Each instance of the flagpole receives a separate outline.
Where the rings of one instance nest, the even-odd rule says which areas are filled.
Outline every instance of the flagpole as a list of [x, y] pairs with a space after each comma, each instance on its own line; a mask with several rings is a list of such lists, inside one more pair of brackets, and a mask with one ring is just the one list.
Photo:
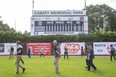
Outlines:
[[34, 5], [34, 0], [32, 0], [32, 10], [31, 23], [31, 28], [30, 26], [31, 35], [34, 35], [34, 24], [33, 17]]
[[33, 16], [34, 4], [34, 0], [32, 0], [32, 14]]
[[86, 0], [85, 0], [84, 4], [85, 2], [85, 10], [86, 8]]
[[14, 22], [14, 28], [16, 32], [16, 18]]

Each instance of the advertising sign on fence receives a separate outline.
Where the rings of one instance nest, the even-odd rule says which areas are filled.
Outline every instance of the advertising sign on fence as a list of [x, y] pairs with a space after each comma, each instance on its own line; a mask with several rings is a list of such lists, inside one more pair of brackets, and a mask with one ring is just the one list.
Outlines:
[[61, 43], [61, 54], [64, 55], [64, 46], [67, 46], [68, 50], [68, 54], [71, 55], [81, 55], [81, 47], [83, 47], [83, 51], [85, 51], [85, 43], [83, 41], [82, 43], [78, 42], [72, 42], [68, 43], [69, 42], [65, 43]]
[[40, 54], [41, 47], [43, 49], [43, 53], [47, 55], [51, 55], [51, 43], [27, 43], [27, 52], [28, 54], [28, 49], [30, 45], [32, 49], [32, 53], [36, 55], [39, 54]]
[[17, 48], [16, 43], [1, 43], [0, 46], [0, 55], [9, 55], [10, 53], [10, 51], [11, 45], [14, 49], [14, 53], [15, 53]]
[[97, 55], [110, 55], [109, 51], [110, 53], [110, 44], [111, 46], [111, 43], [116, 50], [116, 42], [94, 42], [93, 44], [94, 50], [94, 54]]

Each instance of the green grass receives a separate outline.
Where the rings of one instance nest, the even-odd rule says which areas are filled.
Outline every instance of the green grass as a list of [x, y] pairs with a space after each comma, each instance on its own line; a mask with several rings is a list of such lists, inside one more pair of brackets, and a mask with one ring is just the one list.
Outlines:
[[15, 57], [14, 59], [10, 59], [9, 61], [8, 56], [0, 56], [0, 77], [116, 77], [116, 63], [115, 61], [111, 62], [109, 59], [109, 57], [97, 57], [94, 59], [94, 63], [97, 67], [98, 69], [95, 71], [91, 70], [90, 72], [86, 70], [85, 65], [86, 67], [85, 60], [86, 57], [74, 56], [76, 57], [70, 57], [69, 61], [68, 59], [64, 60], [62, 56], [59, 61], [59, 66], [60, 74], [58, 75], [57, 76], [54, 71], [54, 67], [53, 60], [54, 62], [54, 57], [42, 57], [40, 58], [39, 56], [35, 56], [29, 59], [27, 56], [24, 56], [23, 58], [25, 62], [26, 63], [22, 66], [26, 67], [26, 70], [24, 74], [21, 73], [22, 71], [20, 68], [20, 74], [15, 74], [16, 67], [15, 64]]

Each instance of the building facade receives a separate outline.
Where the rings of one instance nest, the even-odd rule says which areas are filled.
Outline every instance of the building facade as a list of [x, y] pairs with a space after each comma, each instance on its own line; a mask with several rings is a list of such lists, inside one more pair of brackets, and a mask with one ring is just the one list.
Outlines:
[[31, 24], [31, 35], [50, 35], [61, 34], [68, 35], [79, 34], [83, 34], [81, 33], [87, 34], [88, 32], [88, 16], [86, 15], [86, 11], [84, 10], [34, 10], [32, 11]]

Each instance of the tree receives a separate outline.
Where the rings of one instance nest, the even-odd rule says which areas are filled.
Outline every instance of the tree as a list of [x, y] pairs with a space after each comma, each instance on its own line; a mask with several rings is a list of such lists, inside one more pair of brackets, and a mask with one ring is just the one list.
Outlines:
[[10, 29], [10, 28], [7, 24], [3, 24], [3, 21], [0, 21], [0, 31], [6, 31]]
[[[94, 5], [96, 6], [92, 5], [86, 7], [86, 8], [89, 21], [88, 24], [89, 22], [89, 32], [91, 32], [95, 31], [95, 28], [100, 27], [102, 29], [109, 31], [116, 31], [116, 25], [115, 27], [116, 21], [116, 12], [115, 14], [116, 11], [116, 10], [115, 10], [107, 5], [105, 4], [101, 5]], [[109, 24], [104, 24], [104, 22], [107, 22]]]
[[[0, 31], [10, 31], [17, 32], [12, 28], [10, 28], [8, 24], [4, 24], [2, 20], [0, 20]], [[0, 16], [0, 18], [1, 18], [1, 17]]]
[[22, 34], [25, 35], [29, 36], [31, 34], [29, 32], [25, 30], [26, 31]]

